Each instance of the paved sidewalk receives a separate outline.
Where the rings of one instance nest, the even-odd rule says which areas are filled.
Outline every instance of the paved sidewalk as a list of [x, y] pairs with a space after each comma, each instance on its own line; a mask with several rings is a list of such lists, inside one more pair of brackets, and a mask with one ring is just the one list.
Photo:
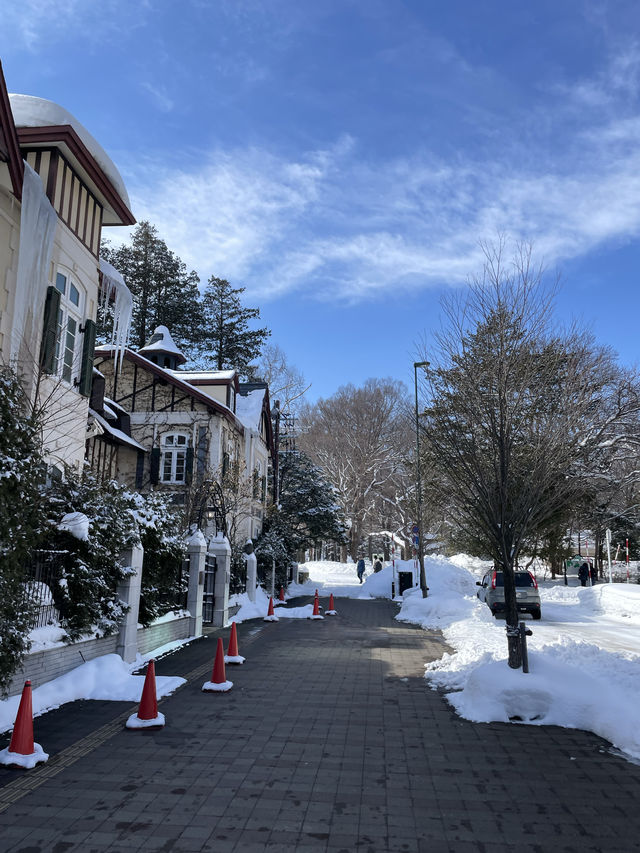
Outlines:
[[457, 718], [440, 694], [425, 687], [422, 664], [447, 650], [438, 635], [393, 621], [397, 608], [392, 602], [336, 600], [339, 616], [321, 621], [285, 620], [272, 624], [256, 621], [239, 626], [240, 653], [247, 657], [245, 666], [226, 668], [235, 688], [228, 694], [202, 694], [200, 688], [211, 673], [216, 636], [201, 640], [157, 663], [158, 673], [192, 675], [188, 684], [160, 704], [168, 724], [160, 732], [129, 732], [121, 728], [132, 707], [129, 703], [76, 702], [36, 720], [36, 738], [52, 756], [49, 763], [25, 774], [0, 768], [0, 850], [26, 853], [182, 851], [301, 853], [323, 851], [463, 853], [467, 851], [537, 853], [622, 852], [640, 850], [640, 768], [611, 754], [607, 743], [588, 733], [551, 727], [473, 724]]

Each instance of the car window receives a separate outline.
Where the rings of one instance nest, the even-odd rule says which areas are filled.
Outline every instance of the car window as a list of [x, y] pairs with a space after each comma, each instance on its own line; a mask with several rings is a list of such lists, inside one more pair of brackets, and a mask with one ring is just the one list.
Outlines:
[[[531, 575], [527, 572], [515, 572], [515, 586], [520, 588], [529, 587], [533, 587], [534, 583]], [[503, 572], [496, 572], [496, 587], [504, 587]]]

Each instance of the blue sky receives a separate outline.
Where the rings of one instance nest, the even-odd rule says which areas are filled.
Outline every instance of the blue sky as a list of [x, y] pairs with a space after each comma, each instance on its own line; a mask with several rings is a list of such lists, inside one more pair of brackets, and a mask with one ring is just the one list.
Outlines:
[[412, 384], [416, 347], [440, 325], [440, 296], [482, 270], [479, 243], [502, 233], [534, 243], [534, 253], [562, 277], [557, 314], [563, 319], [579, 318], [628, 363], [636, 363], [640, 301], [637, 278], [640, 256], [640, 8], [636, 2], [467, 0], [243, 0], [4, 0], [0, 51], [9, 90], [49, 98], [72, 112], [107, 150], [125, 178], [136, 219], [153, 221], [168, 244], [204, 281], [211, 273], [246, 288], [245, 304], [258, 307], [276, 342], [312, 384], [311, 397], [328, 396], [347, 381], [359, 384], [371, 376], [391, 376]]

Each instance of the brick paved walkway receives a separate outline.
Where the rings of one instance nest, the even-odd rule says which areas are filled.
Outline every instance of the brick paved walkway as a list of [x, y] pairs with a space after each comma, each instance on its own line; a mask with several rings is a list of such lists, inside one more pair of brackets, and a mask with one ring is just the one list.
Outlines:
[[618, 853], [640, 850], [640, 768], [610, 754], [607, 743], [587, 733], [551, 727], [471, 724], [456, 717], [442, 697], [427, 688], [422, 675], [424, 662], [440, 656], [445, 648], [438, 635], [393, 621], [397, 607], [388, 601], [336, 601], [339, 616], [319, 622], [282, 619], [277, 625], [257, 621], [239, 626], [240, 651], [248, 663], [226, 670], [235, 687], [226, 695], [201, 694], [200, 688], [211, 672], [216, 638], [204, 639], [157, 663], [158, 673], [192, 675], [187, 685], [160, 704], [168, 725], [158, 733], [123, 731], [122, 724], [132, 709], [128, 703], [76, 702], [36, 720], [36, 738], [52, 756], [49, 763], [25, 774], [0, 768], [0, 850], [33, 853], [160, 851], [237, 851], [295, 853], [326, 851], [464, 853], [468, 851], [539, 853], [602, 851]]

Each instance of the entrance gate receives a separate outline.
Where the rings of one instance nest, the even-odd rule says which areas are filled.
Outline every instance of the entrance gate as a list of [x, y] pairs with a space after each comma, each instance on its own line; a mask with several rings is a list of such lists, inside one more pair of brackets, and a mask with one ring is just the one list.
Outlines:
[[205, 561], [202, 617], [204, 624], [213, 624], [215, 597], [214, 593], [215, 587], [215, 574], [217, 566], [217, 562], [216, 557], [207, 553]]

